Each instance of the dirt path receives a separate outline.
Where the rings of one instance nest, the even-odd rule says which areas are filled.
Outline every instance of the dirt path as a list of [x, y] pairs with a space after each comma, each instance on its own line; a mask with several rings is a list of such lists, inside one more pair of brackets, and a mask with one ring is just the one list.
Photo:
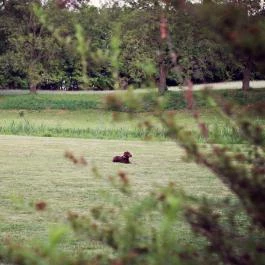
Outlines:
[[[204, 84], [194, 85], [194, 90], [200, 90], [206, 87], [207, 87], [211, 88], [215, 90], [224, 89], [241, 89], [242, 87], [242, 82], [240, 81], [236, 81], [232, 82], [226, 82], [216, 83]], [[250, 83], [250, 87], [253, 88], [265, 88], [265, 80], [260, 80], [258, 81], [251, 81]], [[178, 91], [179, 89], [179, 87], [172, 87], [168, 89], [171, 91]]]

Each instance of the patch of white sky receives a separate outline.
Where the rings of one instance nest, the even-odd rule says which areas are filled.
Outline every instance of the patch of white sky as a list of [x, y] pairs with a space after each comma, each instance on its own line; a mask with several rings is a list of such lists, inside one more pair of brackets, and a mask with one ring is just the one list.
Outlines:
[[100, 6], [103, 4], [103, 1], [99, 0], [90, 0], [90, 2], [91, 4], [99, 7]]
[[[111, 2], [112, 1], [104, 0], [90, 0], [90, 4], [95, 6], [99, 7], [103, 5], [109, 3], [107, 2]], [[120, 4], [125, 1], [122, 0], [118, 1], [120, 0], [116, 1], [117, 2], [119, 2]]]
[[[90, 0], [90, 4], [91, 4], [95, 6], [99, 7], [109, 2], [108, 0]], [[191, 0], [191, 2], [196, 3], [203, 1], [201, 0]], [[120, 4], [125, 2], [127, 0], [123, 1], [125, 0], [121, 0], [116, 2], [119, 2]], [[260, 0], [263, 1], [265, 0]]]
[[[102, 5], [107, 3], [109, 1], [105, 0], [90, 0], [90, 2], [93, 6], [94, 5], [98, 7], [102, 6]], [[196, 3], [203, 1], [201, 0], [191, 0], [191, 2]], [[261, 0], [260, 2], [262, 7], [263, 5], [264, 7], [265, 1], [265, 0]], [[120, 1], [118, 2], [123, 2], [121, 1]]]

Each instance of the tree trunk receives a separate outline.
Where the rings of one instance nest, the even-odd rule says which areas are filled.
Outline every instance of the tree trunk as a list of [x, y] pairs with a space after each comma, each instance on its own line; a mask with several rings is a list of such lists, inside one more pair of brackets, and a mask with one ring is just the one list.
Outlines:
[[32, 83], [31, 85], [30, 83], [30, 93], [32, 94], [36, 94], [37, 92], [36, 84]]
[[163, 63], [161, 63], [160, 66], [159, 73], [160, 71], [159, 76], [159, 92], [160, 94], [164, 94], [165, 91], [167, 91], [167, 86], [166, 82], [167, 74], [167, 68], [165, 64]]
[[251, 71], [251, 59], [249, 58], [246, 63], [245, 66], [243, 73], [242, 88], [245, 92], [246, 91], [250, 89], [250, 85]]

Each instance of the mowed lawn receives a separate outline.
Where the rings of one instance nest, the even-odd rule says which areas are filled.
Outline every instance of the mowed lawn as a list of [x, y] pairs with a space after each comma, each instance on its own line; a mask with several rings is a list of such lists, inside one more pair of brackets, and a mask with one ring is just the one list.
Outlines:
[[[199, 196], [203, 195], [217, 199], [230, 194], [226, 188], [211, 172], [192, 163], [186, 163], [182, 160], [183, 152], [174, 142], [155, 142], [108, 140], [95, 140], [17, 136], [0, 136], [0, 197], [0, 225], [1, 237], [10, 235], [19, 240], [23, 239], [38, 238], [43, 240], [47, 238], [48, 230], [51, 225], [66, 223], [67, 212], [72, 211], [84, 213], [91, 207], [103, 202], [111, 202], [118, 199], [122, 199], [116, 189], [109, 184], [108, 176], [115, 176], [118, 171], [122, 170], [128, 173], [134, 190], [136, 199], [141, 198], [156, 186], [166, 185], [170, 181], [176, 183], [177, 187], [184, 189], [188, 194]], [[133, 154], [132, 164], [126, 165], [112, 163], [112, 157], [128, 150]], [[88, 162], [88, 166], [78, 166], [67, 160], [64, 156], [66, 150], [71, 151], [78, 157], [83, 155]], [[86, 243], [81, 240], [68, 239], [65, 248], [85, 248], [98, 249], [97, 245]], [[34, 203], [40, 200], [47, 202], [47, 211], [41, 212], [34, 211]], [[97, 167], [103, 178], [96, 177], [91, 170], [93, 166]]]

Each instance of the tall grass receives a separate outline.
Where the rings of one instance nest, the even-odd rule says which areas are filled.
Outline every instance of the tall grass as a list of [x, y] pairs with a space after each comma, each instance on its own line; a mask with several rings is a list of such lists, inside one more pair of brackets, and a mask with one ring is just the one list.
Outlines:
[[166, 138], [164, 131], [159, 129], [155, 129], [148, 133], [147, 130], [135, 127], [136, 128], [104, 128], [104, 126], [96, 128], [87, 128], [83, 129], [77, 128], [66, 128], [58, 126], [51, 127], [43, 124], [39, 125], [35, 125], [26, 120], [24, 121], [13, 121], [6, 124], [0, 127], [0, 134], [11, 135], [24, 135], [31, 136], [54, 137], [68, 137], [75, 138], [98, 139], [110, 139], [133, 140], [145, 139], [151, 137], [155, 139], [165, 140]]
[[[224, 123], [217, 122], [212, 124], [209, 127], [209, 133], [208, 140], [211, 142], [219, 144], [243, 144], [244, 140], [238, 131], [237, 131], [232, 127]], [[205, 143], [206, 141], [204, 137], [203, 137], [201, 133], [195, 132], [196, 136], [197, 142], [201, 143]]]
[[[102, 126], [100, 127], [74, 128], [66, 128], [58, 125], [52, 126], [41, 124], [37, 125], [26, 120], [22, 121], [13, 121], [0, 125], [0, 134], [7, 135], [20, 135], [29, 136], [52, 137], [68, 137], [73, 138], [96, 139], [137, 140], [144, 140], [148, 139], [164, 141], [167, 140], [166, 133], [163, 129], [155, 128], [150, 131], [137, 127], [129, 127], [111, 128]], [[218, 144], [242, 144], [244, 141], [239, 132], [222, 122], [214, 121], [209, 127], [209, 140]], [[200, 134], [196, 128], [191, 129], [198, 143], [206, 143], [206, 141]]]

